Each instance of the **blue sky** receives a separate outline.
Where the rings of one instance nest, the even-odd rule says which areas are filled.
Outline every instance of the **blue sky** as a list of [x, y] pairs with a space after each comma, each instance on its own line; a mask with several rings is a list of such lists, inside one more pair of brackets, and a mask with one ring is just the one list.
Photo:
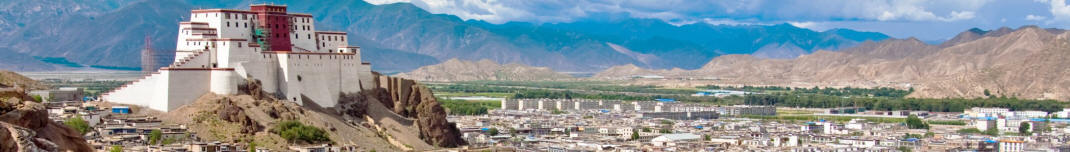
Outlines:
[[949, 39], [958, 33], [974, 27], [989, 30], [1005, 26], [1015, 28], [1025, 25], [1038, 25], [1042, 27], [1067, 28], [1070, 23], [1070, 8], [1065, 0], [365, 0], [374, 4], [385, 4], [402, 2], [411, 3], [433, 13], [456, 15], [464, 19], [481, 20], [492, 23], [519, 22], [554, 23], [580, 21], [596, 18], [602, 14], [621, 14], [635, 18], [659, 19], [675, 24], [727, 24], [731, 25], [750, 24], [771, 24], [788, 23], [801, 27], [822, 31], [833, 28], [847, 28], [859, 30], [881, 32], [897, 38], [915, 37], [928, 41]]

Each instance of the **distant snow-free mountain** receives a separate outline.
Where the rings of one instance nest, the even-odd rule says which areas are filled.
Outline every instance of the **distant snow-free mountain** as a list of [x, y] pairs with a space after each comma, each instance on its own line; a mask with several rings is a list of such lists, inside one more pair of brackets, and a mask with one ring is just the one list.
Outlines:
[[[622, 17], [611, 17], [564, 23], [549, 23], [541, 24], [518, 22], [492, 24], [480, 21], [464, 20], [452, 15], [433, 14], [408, 3], [374, 5], [361, 1], [337, 0], [273, 2], [287, 5], [290, 12], [308, 13], [316, 16], [318, 30], [348, 31], [351, 43], [360, 45], [364, 51], [362, 55], [365, 60], [372, 63], [375, 70], [388, 73], [409, 71], [422, 66], [436, 64], [449, 59], [476, 60], [488, 60], [498, 63], [514, 63], [551, 68], [558, 71], [583, 72], [594, 72], [618, 65], [632, 64], [643, 68], [664, 69], [679, 68], [696, 70], [715, 57], [727, 54], [755, 54], [760, 57], [773, 58], [792, 58], [819, 50], [835, 50], [856, 45], [868, 40], [879, 41], [890, 37], [880, 33], [836, 29], [820, 32], [785, 24], [769, 25], [713, 25], [701, 23], [676, 26], [659, 20]], [[15, 70], [51, 70], [88, 67], [111, 69], [137, 69], [140, 65], [138, 58], [146, 36], [150, 37], [157, 54], [171, 55], [175, 46], [178, 22], [188, 19], [190, 10], [200, 8], [242, 8], [261, 1], [239, 0], [222, 1], [208, 0], [121, 0], [117, 1], [89, 0], [82, 1], [72, 0], [51, 1], [43, 0], [5, 0], [0, 3], [0, 27], [6, 30], [0, 32], [0, 68]]]

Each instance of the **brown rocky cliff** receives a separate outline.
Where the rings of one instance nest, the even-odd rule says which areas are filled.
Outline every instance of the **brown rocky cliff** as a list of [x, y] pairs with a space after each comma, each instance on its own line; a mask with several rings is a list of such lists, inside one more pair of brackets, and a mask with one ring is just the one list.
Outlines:
[[[21, 136], [27, 140], [33, 141], [36, 147], [46, 150], [50, 150], [43, 147], [54, 147], [58, 149], [51, 149], [51, 150], [68, 151], [92, 151], [92, 149], [80, 133], [62, 124], [53, 121], [49, 119], [47, 110], [44, 105], [35, 102], [27, 101], [20, 103], [12, 103], [15, 101], [5, 101], [5, 106], [14, 106], [2, 109], [10, 109], [10, 111], [2, 111], [3, 115], [0, 115], [0, 122], [5, 123], [3, 128], [10, 131], [8, 137], [0, 136], [0, 141], [5, 140], [14, 140]], [[15, 130], [22, 130], [21, 133]], [[24, 145], [19, 147], [27, 148]], [[10, 129], [17, 126], [19, 128]], [[28, 130], [33, 132], [24, 132]], [[14, 135], [18, 133], [21, 135]]]
[[461, 134], [455, 124], [451, 123], [446, 120], [447, 115], [445, 110], [439, 103], [428, 88], [412, 80], [394, 77], [382, 76], [376, 74], [376, 78], [379, 88], [371, 91], [385, 106], [402, 116], [415, 119], [420, 129], [420, 138], [429, 144], [440, 147], [455, 147], [468, 144], [461, 138]]

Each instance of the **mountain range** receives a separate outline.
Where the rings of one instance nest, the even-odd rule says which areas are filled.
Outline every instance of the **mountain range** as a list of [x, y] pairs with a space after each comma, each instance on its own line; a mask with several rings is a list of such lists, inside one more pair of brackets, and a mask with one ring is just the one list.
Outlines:
[[[584, 20], [566, 23], [537, 23], [515, 22], [496, 24], [473, 20], [463, 20], [453, 15], [433, 14], [408, 3], [374, 5], [361, 1], [333, 0], [313, 1], [276, 1], [273, 3], [287, 5], [290, 12], [308, 13], [315, 16], [318, 30], [348, 31], [351, 44], [362, 46], [362, 57], [373, 64], [373, 69], [386, 73], [403, 72], [455, 58], [466, 60], [488, 60], [503, 64], [512, 63], [552, 68], [559, 71], [582, 72], [596, 72], [613, 66], [630, 64], [649, 69], [696, 69], [715, 57], [728, 54], [751, 54], [764, 58], [792, 58], [819, 50], [835, 50], [856, 45], [866, 41], [880, 41], [890, 37], [881, 33], [836, 29], [820, 32], [785, 24], [769, 25], [715, 25], [702, 23], [675, 25], [659, 20], [630, 18], [625, 15], [608, 15], [596, 20]], [[264, 1], [242, 0], [213, 1], [209, 0], [119, 0], [115, 1], [93, 0], [8, 0], [0, 3], [0, 25], [4, 30], [0, 34], [0, 68], [23, 71], [60, 70], [86, 67], [136, 70], [140, 65], [139, 55], [147, 36], [157, 54], [165, 55], [160, 61], [166, 65], [175, 46], [178, 22], [188, 19], [190, 10], [200, 8], [246, 9], [248, 5]]]
[[461, 81], [493, 80], [502, 81], [535, 81], [558, 80], [568, 80], [573, 78], [572, 76], [554, 71], [546, 67], [533, 67], [514, 63], [502, 65], [489, 60], [471, 61], [455, 59], [451, 59], [439, 64], [421, 67], [412, 71], [395, 75], [399, 77], [420, 81], [433, 81], [438, 82]]
[[1060, 29], [1045, 29], [1034, 26], [1024, 26], [1017, 29], [1004, 28], [988, 31], [977, 29], [970, 29], [941, 44], [935, 45], [926, 44], [916, 39], [897, 39], [878, 42], [866, 42], [858, 46], [837, 51], [820, 51], [793, 59], [764, 59], [749, 55], [727, 55], [715, 58], [701, 68], [693, 70], [652, 70], [629, 65], [610, 68], [593, 76], [600, 79], [625, 79], [636, 76], [657, 75], [673, 78], [684, 78], [703, 79], [707, 81], [682, 82], [664, 81], [657, 82], [639, 81], [648, 83], [704, 85], [708, 84], [729, 85], [768, 85], [806, 87], [820, 86], [825, 87], [892, 87], [917, 89], [909, 96], [934, 98], [955, 97], [984, 97], [988, 89], [993, 95], [1035, 99], [1070, 100], [1070, 90], [1064, 86], [1070, 85], [1070, 68], [1070, 38], [1070, 34]]

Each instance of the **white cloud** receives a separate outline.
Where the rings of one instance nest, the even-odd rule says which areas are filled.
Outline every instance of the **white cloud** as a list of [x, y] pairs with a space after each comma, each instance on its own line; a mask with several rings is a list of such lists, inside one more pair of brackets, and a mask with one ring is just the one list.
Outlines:
[[1047, 19], [1048, 18], [1044, 16], [1040, 16], [1031, 14], [1025, 17], [1025, 20], [1034, 21], [1043, 21]]
[[812, 22], [808, 21], [804, 22], [798, 22], [793, 21], [789, 22], [786, 22], [792, 25], [797, 27], [811, 29], [816, 28], [817, 24], [816, 22]]
[[1050, 7], [1050, 11], [1052, 15], [1052, 19], [1055, 21], [1060, 22], [1065, 22], [1070, 21], [1070, 6], [1067, 5], [1065, 0], [1049, 0]]
[[[762, 0], [533, 0], [367, 0], [371, 4], [385, 4], [403, 2], [411, 3], [430, 12], [455, 15], [464, 19], [474, 19], [487, 21], [493, 23], [502, 23], [510, 21], [541, 22], [566, 22], [589, 17], [598, 14], [624, 14], [631, 17], [659, 19], [675, 23], [685, 23], [710, 22], [705, 20], [709, 18], [726, 21], [745, 19], [756, 19], [762, 22], [806, 21], [849, 20], [898, 21], [929, 21], [950, 22], [973, 19], [978, 16], [975, 12], [992, 0], [820, 0], [798, 1]], [[735, 24], [719, 22], [721, 24]]]
[[704, 18], [703, 20], [702, 18], [702, 23], [708, 24], [711, 25], [729, 25], [733, 26], [744, 25], [768, 25], [770, 24], [757, 22], [749, 21], [744, 21], [729, 19], [720, 19], [708, 18]]

